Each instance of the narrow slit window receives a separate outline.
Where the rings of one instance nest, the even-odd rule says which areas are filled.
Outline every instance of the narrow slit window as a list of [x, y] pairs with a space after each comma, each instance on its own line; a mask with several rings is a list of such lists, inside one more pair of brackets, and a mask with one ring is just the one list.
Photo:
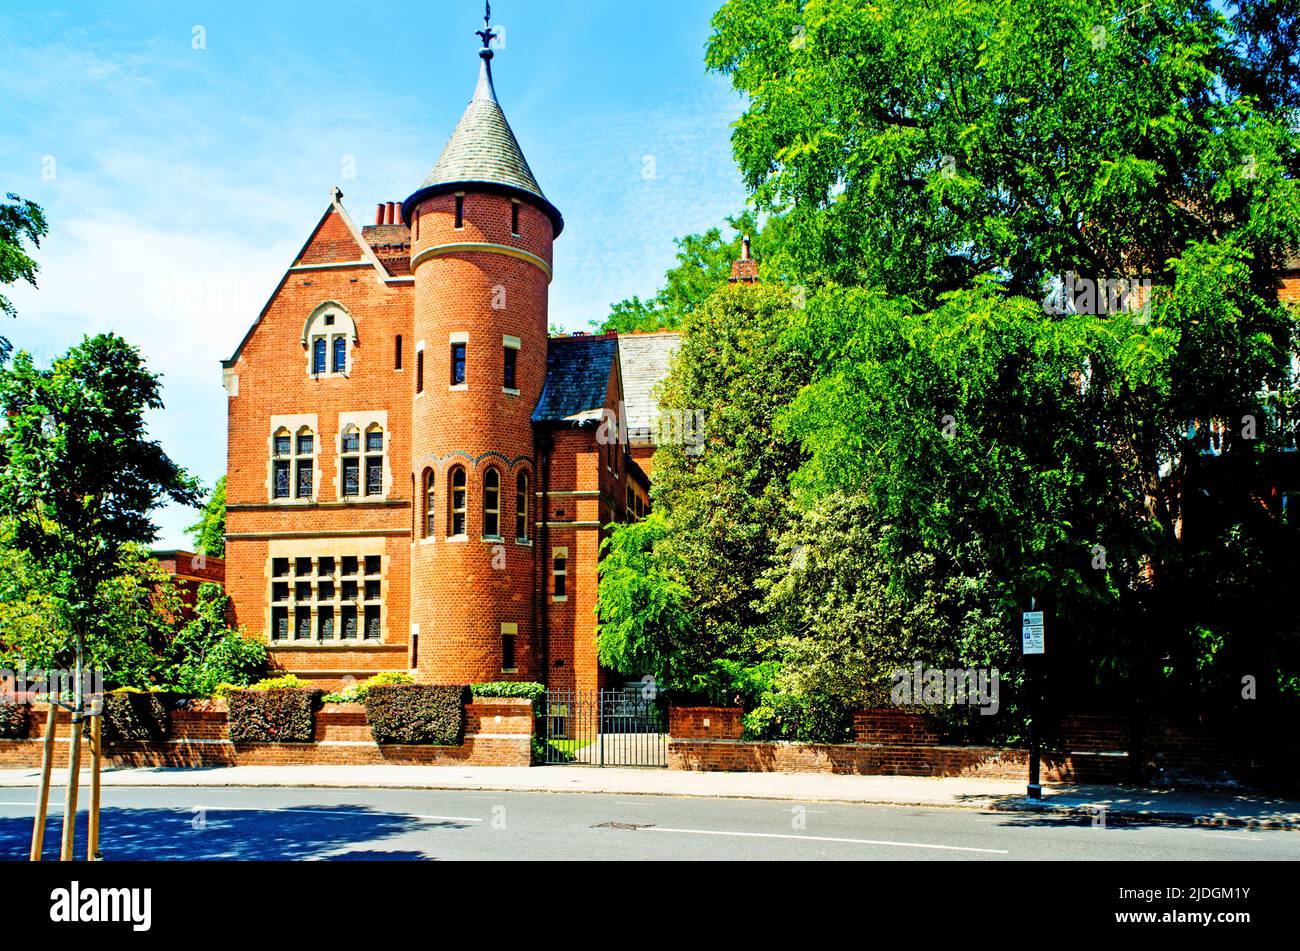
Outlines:
[[451, 478], [449, 504], [449, 519], [448, 534], [453, 537], [463, 536], [466, 531], [466, 471], [458, 466], [453, 472]]
[[466, 380], [466, 353], [467, 345], [463, 343], [456, 343], [451, 345], [451, 356], [450, 363], [451, 367], [450, 382], [453, 386], [465, 384]]
[[520, 206], [518, 202], [512, 202], [512, 217], [511, 230], [512, 236], [518, 237], [520, 234]]
[[503, 632], [501, 636], [502, 646], [502, 668], [503, 672], [513, 672], [517, 669], [516, 650], [516, 633], [512, 632]]
[[430, 470], [426, 475], [425, 484], [425, 537], [435, 537], [435, 474]]
[[417, 352], [416, 377], [416, 394], [424, 392], [424, 351]]
[[564, 599], [567, 595], [567, 553], [560, 553], [555, 556], [553, 562], [554, 588], [554, 597]]
[[529, 481], [527, 474], [521, 472], [517, 478], [516, 517], [516, 538], [521, 541], [525, 541], [529, 538], [528, 529], [529, 499], [528, 497]]
[[508, 346], [504, 348], [503, 355], [504, 364], [503, 369], [503, 385], [506, 390], [517, 390], [517, 367], [518, 349]]
[[485, 474], [483, 503], [484, 507], [483, 524], [483, 532], [485, 536], [496, 538], [500, 536], [500, 472], [494, 468], [489, 468]]
[[455, 199], [455, 229], [461, 229], [464, 225], [464, 196], [457, 195]]
[[395, 336], [394, 358], [395, 370], [403, 370], [403, 339], [401, 335]]

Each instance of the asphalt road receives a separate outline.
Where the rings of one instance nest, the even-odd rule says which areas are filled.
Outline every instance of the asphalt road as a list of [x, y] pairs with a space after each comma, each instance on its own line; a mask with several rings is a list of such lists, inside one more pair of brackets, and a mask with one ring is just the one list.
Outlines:
[[[1114, 820], [1099, 828], [1089, 819], [966, 810], [670, 797], [356, 789], [112, 788], [104, 790], [101, 847], [107, 859], [246, 860], [490, 860], [495, 859], [598, 860], [958, 860], [962, 861], [1055, 860], [1300, 860], [1300, 832], [1223, 830]], [[0, 789], [0, 860], [24, 860], [30, 837], [36, 790], [28, 788]], [[56, 856], [62, 789], [56, 789], [45, 842], [47, 859]], [[84, 854], [84, 810], [78, 836], [78, 854]]]

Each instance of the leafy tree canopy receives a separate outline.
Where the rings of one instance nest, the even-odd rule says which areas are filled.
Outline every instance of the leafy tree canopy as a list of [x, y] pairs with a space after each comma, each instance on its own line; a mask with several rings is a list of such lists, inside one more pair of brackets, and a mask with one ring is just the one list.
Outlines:
[[186, 529], [187, 534], [191, 535], [199, 552], [214, 557], [223, 558], [225, 554], [226, 500], [226, 475], [218, 479], [203, 505], [200, 521]]
[[[34, 247], [39, 247], [40, 239], [46, 235], [48, 228], [42, 209], [30, 201], [24, 200], [14, 193], [8, 193], [6, 202], [0, 203], [0, 287], [13, 284], [22, 279], [35, 287], [35, 278], [40, 266], [26, 253], [25, 244], [29, 240]], [[0, 292], [0, 312], [11, 317], [17, 315], [13, 303]], [[6, 337], [0, 336], [0, 363], [8, 356], [11, 346]]]

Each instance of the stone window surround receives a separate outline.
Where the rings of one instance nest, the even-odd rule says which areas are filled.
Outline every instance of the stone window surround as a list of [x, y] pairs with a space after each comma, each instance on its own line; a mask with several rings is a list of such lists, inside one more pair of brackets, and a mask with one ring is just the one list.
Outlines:
[[[273, 540], [268, 543], [264, 572], [266, 579], [265, 641], [272, 650], [282, 647], [310, 647], [325, 650], [355, 650], [359, 646], [389, 643], [389, 559], [383, 538], [346, 538], [337, 540], [327, 539]], [[341, 559], [345, 557], [358, 557], [358, 577], [362, 586], [366, 577], [364, 563], [367, 556], [380, 558], [380, 638], [378, 642], [364, 638], [364, 588], [359, 589], [358, 639], [342, 640], [341, 584], [338, 580], [341, 572]], [[312, 558], [312, 639], [294, 639], [296, 598], [296, 562], [298, 558]], [[319, 560], [323, 557], [335, 557], [335, 579], [334, 598], [324, 602], [318, 600], [318, 586], [319, 576]], [[286, 580], [274, 578], [273, 562], [281, 557], [290, 561], [289, 598], [277, 605], [273, 600], [273, 583]], [[319, 640], [319, 606], [334, 606], [335, 637], [327, 641]], [[287, 607], [290, 637], [286, 640], [272, 641], [274, 607]]]
[[[452, 346], [463, 344], [466, 349], [466, 365], [465, 382], [460, 384], [448, 384], [448, 392], [465, 392], [469, 390], [469, 348], [470, 336], [467, 331], [450, 332], [447, 352], [450, 362], [450, 351]], [[450, 372], [447, 377], [450, 378]]]
[[502, 664], [501, 672], [504, 674], [518, 674], [518, 626], [517, 622], [502, 622], [500, 625], [500, 634], [502, 641], [503, 653], [504, 655], [504, 637], [509, 636], [515, 638], [515, 666], [507, 668]]
[[[313, 504], [320, 496], [322, 472], [320, 463], [321, 441], [317, 414], [271, 416], [267, 442], [267, 478], [265, 484], [268, 501], [272, 504], [286, 506], [297, 506]], [[313, 471], [313, 499], [296, 498], [297, 478], [296, 470], [297, 450], [297, 436], [308, 430], [313, 437], [312, 467]], [[291, 440], [290, 494], [288, 498], [275, 498], [275, 436], [283, 431], [287, 431]]]
[[[550, 568], [552, 579], [551, 590], [553, 593], [555, 589], [554, 580], [561, 575], [565, 578], [565, 594], [561, 595], [552, 594], [551, 599], [553, 603], [562, 603], [568, 600], [569, 556], [568, 547], [554, 547], [552, 551]], [[559, 558], [565, 558], [565, 569], [562, 573], [555, 570], [555, 561]]]
[[[314, 379], [349, 378], [354, 366], [354, 349], [358, 339], [355, 320], [349, 311], [336, 301], [326, 301], [316, 306], [306, 320], [302, 335], [302, 342], [306, 355], [306, 374]], [[314, 343], [317, 338], [326, 339], [326, 372], [313, 373]], [[333, 340], [341, 336], [346, 340], [345, 367], [343, 372], [334, 372], [333, 367]], [[326, 327], [324, 319], [331, 314], [335, 317], [335, 325]]]
[[[389, 498], [394, 484], [390, 456], [392, 433], [388, 425], [387, 411], [359, 411], [339, 414], [337, 430], [334, 438], [336, 465], [336, 499], [347, 504], [364, 504], [368, 502], [384, 501]], [[382, 469], [382, 493], [377, 496], [364, 494], [365, 484], [366, 433], [376, 427], [380, 428], [384, 435]], [[359, 476], [360, 495], [353, 497], [344, 497], [343, 464], [343, 434], [350, 427], [355, 427], [360, 435], [360, 448], [361, 470]]]
[[[512, 349], [519, 353], [522, 351], [522, 343], [519, 337], [507, 335], [502, 335], [502, 344], [503, 350], [508, 349]], [[520, 396], [520, 390], [517, 385], [513, 388], [506, 387], [503, 380], [502, 392], [507, 395], [516, 396]], [[517, 355], [516, 360], [516, 384], [518, 384], [518, 375], [519, 369]]]

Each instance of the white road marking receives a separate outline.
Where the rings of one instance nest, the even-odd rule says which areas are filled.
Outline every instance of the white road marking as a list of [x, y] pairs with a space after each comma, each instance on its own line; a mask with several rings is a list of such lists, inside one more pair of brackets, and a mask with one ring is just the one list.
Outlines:
[[175, 807], [179, 810], [189, 812], [200, 810], [206, 812], [223, 812], [228, 811], [278, 813], [297, 813], [315, 815], [336, 815], [359, 816], [393, 815], [430, 821], [448, 821], [474, 823], [483, 822], [482, 818], [473, 818], [423, 815], [400, 813], [371, 813], [355, 810], [330, 810], [228, 806], [196, 806], [189, 807]]
[[1221, 833], [1206, 833], [1207, 837], [1225, 838], [1237, 841], [1248, 841], [1254, 843], [1262, 841], [1262, 839], [1256, 837], [1258, 833], [1231, 834]]
[[636, 831], [722, 836], [788, 839], [803, 841], [817, 841], [939, 850], [996, 854], [1010, 854], [1005, 850], [889, 841], [803, 835], [750, 832], [738, 832], [671, 828], [655, 826], [642, 828]]

